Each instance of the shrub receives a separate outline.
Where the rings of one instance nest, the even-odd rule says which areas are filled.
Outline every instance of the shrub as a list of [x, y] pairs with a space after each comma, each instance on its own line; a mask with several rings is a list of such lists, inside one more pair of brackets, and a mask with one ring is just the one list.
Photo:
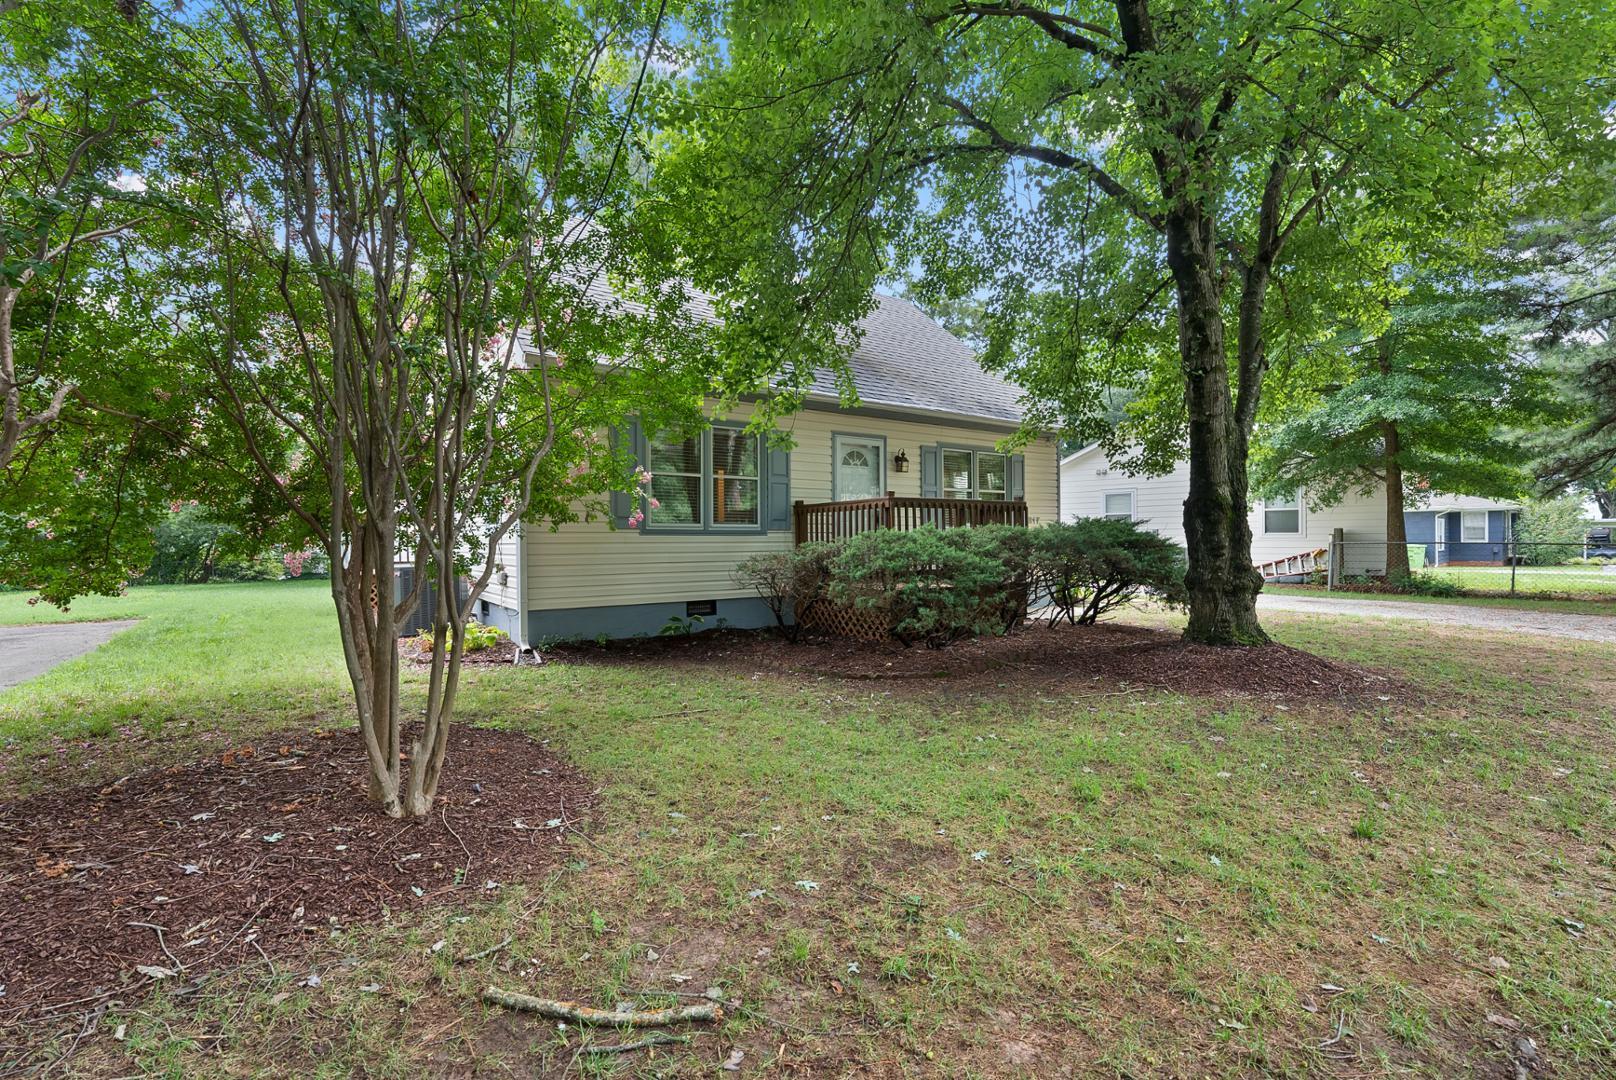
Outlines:
[[1404, 592], [1414, 595], [1438, 598], [1454, 598], [1464, 595], [1464, 591], [1454, 579], [1428, 574], [1416, 574], [1411, 576], [1405, 584]]
[[1036, 549], [1035, 531], [1022, 526], [995, 524], [948, 531], [943, 532], [946, 541], [966, 551], [997, 560], [1004, 568], [1003, 580], [1006, 590], [1002, 612], [1004, 619], [1000, 633], [1010, 633], [1025, 620], [1032, 590]]
[[[1572, 496], [1528, 504], [1521, 512], [1513, 532], [1520, 561], [1543, 565], [1557, 564], [1582, 553], [1577, 546], [1584, 542], [1589, 524], [1582, 503]], [[1534, 545], [1558, 545], [1540, 547]]]
[[[468, 653], [481, 651], [510, 640], [508, 634], [499, 628], [482, 624], [474, 619], [466, 622], [464, 651]], [[434, 648], [434, 640], [432, 628], [428, 627], [421, 630], [417, 636], [417, 643], [422, 652], [431, 653]]]
[[1088, 518], [1048, 525], [1030, 531], [1032, 547], [1031, 572], [1033, 590], [1054, 607], [1057, 616], [1075, 625], [1091, 625], [1103, 614], [1136, 598], [1142, 591], [1171, 606], [1181, 606], [1188, 600], [1183, 578], [1187, 569], [1184, 551], [1166, 539], [1132, 521], [1100, 518]]
[[1019, 610], [1026, 600], [1016, 595], [1015, 584], [1003, 559], [992, 553], [992, 538], [971, 536], [977, 529], [943, 530], [931, 525], [910, 531], [880, 530], [859, 534], [839, 543], [828, 564], [826, 598], [831, 602], [883, 613], [890, 633], [906, 645], [919, 641], [934, 649], [966, 637], [989, 633], [1002, 633], [1011, 620], [1009, 610]]
[[772, 613], [782, 634], [790, 641], [801, 640], [804, 622], [813, 606], [824, 600], [829, 563], [836, 550], [833, 544], [815, 543], [803, 545], [788, 553], [768, 553], [751, 556], [732, 571], [732, 579], [738, 587], [754, 590]]
[[1024, 621], [1032, 596], [1051, 601], [1058, 614], [1074, 624], [1092, 624], [1102, 614], [1145, 593], [1176, 607], [1186, 602], [1184, 553], [1168, 540], [1129, 521], [1086, 519], [1033, 529], [1005, 524], [945, 530], [932, 525], [909, 531], [875, 530], [833, 543], [805, 545], [792, 552], [752, 556], [735, 569], [733, 580], [761, 597], [788, 639], [798, 640], [814, 606], [826, 603], [876, 613], [889, 634], [906, 644], [921, 642], [934, 649], [969, 636], [1008, 634]]

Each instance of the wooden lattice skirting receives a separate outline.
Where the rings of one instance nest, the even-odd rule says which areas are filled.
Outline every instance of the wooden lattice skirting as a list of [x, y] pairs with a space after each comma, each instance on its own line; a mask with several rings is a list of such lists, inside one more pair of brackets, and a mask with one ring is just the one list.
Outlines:
[[837, 605], [822, 599], [810, 605], [806, 611], [799, 610], [794, 614], [800, 626], [830, 635], [872, 642], [883, 642], [890, 639], [891, 631], [886, 613], [878, 608], [862, 609], [849, 605]]

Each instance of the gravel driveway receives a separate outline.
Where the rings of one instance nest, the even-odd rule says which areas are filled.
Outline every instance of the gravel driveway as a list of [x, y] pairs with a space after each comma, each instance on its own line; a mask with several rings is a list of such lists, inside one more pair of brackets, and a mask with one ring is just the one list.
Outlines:
[[1594, 615], [1453, 604], [1421, 603], [1265, 593], [1259, 594], [1258, 607], [1262, 610], [1412, 619], [1454, 626], [1465, 626], [1514, 633], [1563, 637], [1616, 644], [1616, 616]]
[[59, 663], [94, 650], [120, 632], [134, 625], [137, 620], [111, 621], [0, 627], [0, 688], [9, 687], [41, 675]]

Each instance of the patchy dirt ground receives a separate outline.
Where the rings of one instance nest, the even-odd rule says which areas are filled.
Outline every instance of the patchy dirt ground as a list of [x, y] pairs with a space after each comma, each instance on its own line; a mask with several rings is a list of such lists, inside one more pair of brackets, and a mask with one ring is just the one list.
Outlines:
[[1033, 622], [1013, 635], [973, 639], [935, 650], [827, 638], [792, 644], [771, 631], [714, 631], [691, 636], [646, 638], [600, 645], [568, 645], [546, 651], [546, 660], [587, 664], [723, 664], [736, 669], [871, 680], [962, 679], [995, 671], [997, 683], [1020, 680], [1032, 685], [1100, 681], [1125, 687], [1214, 695], [1224, 694], [1338, 702], [1365, 701], [1400, 687], [1390, 676], [1280, 645], [1259, 650], [1216, 648], [1185, 643], [1175, 631], [1110, 623], [1082, 626]]
[[351, 922], [374, 918], [383, 910], [459, 901], [504, 882], [528, 878], [559, 859], [564, 835], [588, 809], [595, 791], [588, 778], [524, 735], [462, 727], [454, 729], [437, 815], [417, 823], [381, 817], [365, 800], [362, 750], [351, 733], [319, 732], [267, 746], [241, 746], [204, 761], [131, 775], [106, 786], [53, 791], [0, 806], [0, 1024], [23, 1020], [57, 1007], [117, 997], [159, 981], [179, 985], [250, 960], [287, 954]]

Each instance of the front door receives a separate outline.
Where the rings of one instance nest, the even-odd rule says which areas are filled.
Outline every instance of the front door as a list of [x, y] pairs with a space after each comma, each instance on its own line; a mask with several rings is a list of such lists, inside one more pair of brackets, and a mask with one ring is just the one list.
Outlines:
[[884, 495], [884, 440], [861, 437], [835, 435], [833, 439], [833, 500], [840, 501], [876, 498]]

